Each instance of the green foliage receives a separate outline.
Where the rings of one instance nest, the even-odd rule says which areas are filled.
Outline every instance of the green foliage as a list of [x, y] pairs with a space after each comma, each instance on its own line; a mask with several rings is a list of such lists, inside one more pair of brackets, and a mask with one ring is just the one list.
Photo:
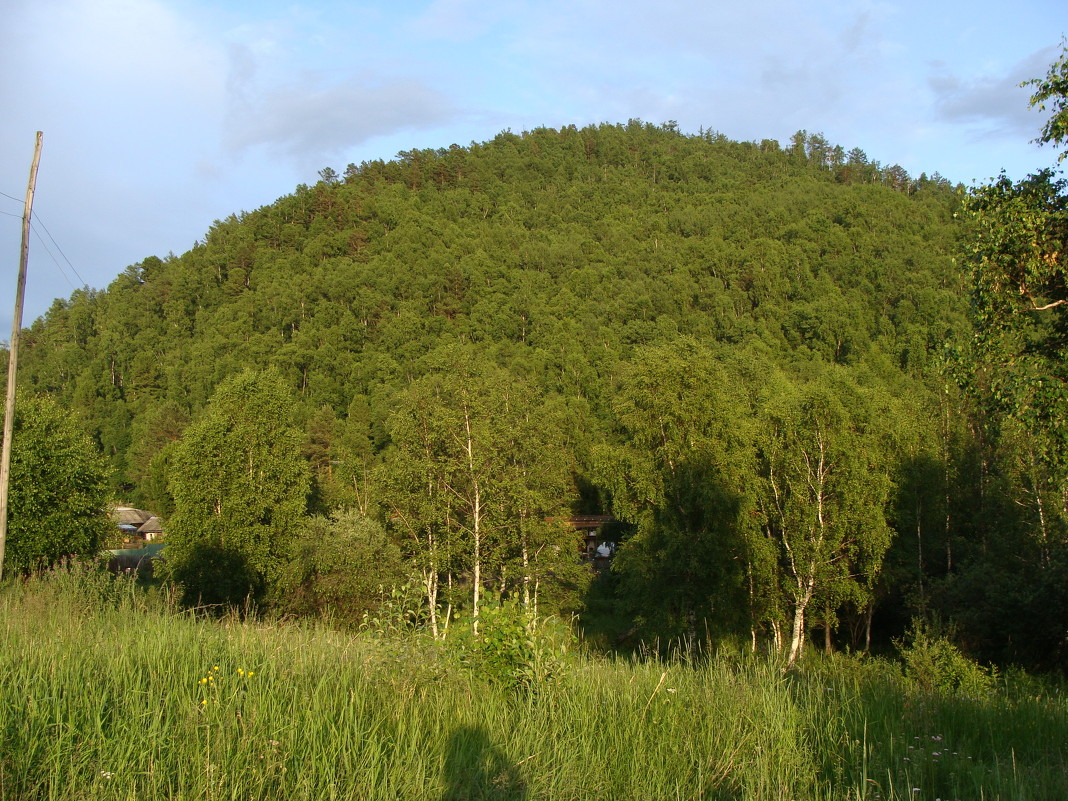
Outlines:
[[221, 384], [204, 414], [186, 429], [177, 447], [170, 473], [170, 490], [175, 500], [175, 513], [168, 522], [167, 575], [183, 585], [187, 602], [240, 604], [247, 598], [259, 601], [280, 576], [304, 509], [309, 486], [307, 464], [299, 457], [300, 434], [292, 425], [294, 404], [276, 372], [245, 371]]
[[[1044, 78], [1038, 78], [1027, 81], [1022, 85], [1036, 87], [1029, 104], [1044, 112], [1047, 108], [1047, 103], [1052, 103], [1053, 113], [1043, 126], [1040, 137], [1035, 141], [1045, 144], [1052, 143], [1056, 146], [1063, 145], [1068, 138], [1068, 48], [1062, 38], [1062, 53], [1056, 62], [1052, 65]], [[1058, 155], [1058, 161], [1064, 160], [1068, 155], [1068, 150]]]
[[[193, 455], [186, 438], [224, 441], [223, 428], [205, 432], [215, 394], [244, 370], [273, 370], [295, 406], [280, 417], [301, 434], [274, 437], [307, 464], [312, 482], [307, 509], [319, 515], [347, 506], [387, 521], [420, 585], [431, 629], [441, 635], [449, 604], [477, 606], [476, 593], [491, 586], [543, 613], [581, 609], [590, 575], [575, 558], [575, 535], [560, 522], [574, 512], [612, 513], [637, 523], [638, 533], [620, 554], [631, 613], [644, 606], [648, 634], [776, 637], [786, 613], [781, 552], [760, 524], [754, 448], [768, 398], [757, 390], [774, 374], [805, 385], [833, 365], [901, 397], [931, 397], [941, 349], [970, 335], [960, 274], [953, 262], [959, 198], [942, 178], [917, 178], [802, 131], [788, 148], [632, 121], [623, 124], [508, 132], [469, 147], [401, 152], [395, 161], [351, 165], [260, 209], [216, 221], [191, 251], [132, 265], [104, 291], [83, 290], [58, 303], [26, 333], [23, 382], [79, 410], [109, 458], [124, 496], [157, 511], [170, 512], [171, 559], [208, 602], [267, 597], [289, 546], [276, 517], [237, 530], [238, 512], [211, 513], [226, 473], [210, 449]], [[853, 626], [878, 582], [877, 559], [856, 553], [856, 580], [830, 582], [818, 599], [825, 625]], [[235, 478], [226, 495], [282, 503], [273, 486], [252, 492]], [[306, 510], [297, 503], [278, 514], [292, 521]]]
[[1020, 420], [1033, 434], [1042, 459], [1063, 475], [1068, 475], [1068, 431], [1065, 427], [1068, 397], [1063, 388], [1068, 375], [1065, 371], [1064, 331], [1068, 325], [1065, 247], [1068, 242], [1068, 200], [1064, 182], [1045, 170], [1014, 184], [1003, 175], [996, 183], [974, 190], [967, 204], [973, 238], [967, 257], [973, 280], [974, 312], [977, 326], [976, 385], [998, 411]]
[[833, 630], [844, 615], [864, 615], [873, 605], [885, 555], [894, 536], [888, 520], [896, 445], [895, 427], [909, 411], [891, 399], [882, 384], [864, 372], [819, 362], [804, 365], [795, 377], [754, 356], [746, 360], [683, 340], [671, 347], [641, 351], [622, 380], [615, 411], [625, 427], [620, 447], [601, 449], [601, 480], [612, 490], [615, 513], [638, 525], [614, 564], [632, 614], [660, 635], [761, 640], [778, 649], [789, 636], [792, 660], [798, 656], [810, 625], [811, 612], [818, 609], [822, 628]]
[[887, 521], [891, 482], [892, 434], [888, 427], [897, 410], [879, 387], [862, 387], [850, 373], [830, 369], [816, 380], [786, 387], [768, 403], [759, 445], [759, 505], [768, 537], [775, 543], [782, 568], [782, 588], [793, 609], [795, 639], [803, 634], [803, 619], [811, 602], [836, 610], [847, 603], [866, 607], [893, 535]]
[[652, 629], [666, 636], [724, 635], [746, 630], [755, 611], [743, 588], [757, 554], [752, 550], [754, 505], [749, 490], [753, 480], [753, 419], [746, 414], [736, 377], [723, 368], [725, 354], [685, 339], [669, 346], [642, 348], [623, 372], [614, 410], [624, 430], [620, 446], [598, 448], [598, 477], [612, 494], [614, 514], [638, 526], [612, 567], [622, 580], [620, 593], [632, 615], [640, 615]]
[[427, 615], [420, 588], [416, 582], [408, 580], [402, 584], [396, 584], [381, 593], [381, 601], [373, 611], [365, 611], [361, 624], [361, 630], [381, 636], [386, 636], [425, 630]]
[[[483, 586], [497, 576], [511, 571], [520, 584], [507, 587], [535, 610], [541, 585], [558, 587], [577, 575], [573, 536], [558, 521], [565, 513], [573, 491], [561, 411], [520, 377], [491, 363], [481, 351], [462, 347], [445, 347], [430, 356], [428, 372], [397, 396], [388, 424], [392, 442], [383, 470], [396, 527], [413, 552], [427, 589], [427, 602], [436, 627], [437, 588], [451, 576], [462, 577], [472, 593], [470, 608], [475, 625]], [[575, 598], [557, 598], [558, 606], [575, 605]]]
[[[968, 400], [974, 406], [972, 426], [981, 467], [974, 487], [987, 521], [972, 539], [979, 545], [960, 566], [960, 576], [947, 578], [936, 589], [944, 611], [960, 624], [961, 632], [987, 656], [1035, 665], [1063, 667], [1068, 647], [1064, 629], [1065, 609], [1062, 594], [1068, 523], [1064, 499], [1068, 490], [1068, 349], [1068, 195], [1065, 180], [1052, 170], [1044, 170], [1015, 182], [1004, 176], [970, 192], [964, 204], [968, 228], [964, 258], [971, 275], [975, 334], [973, 346], [959, 356]], [[1062, 145], [1065, 133], [1068, 64], [1063, 53], [1044, 78], [1027, 82], [1036, 88], [1031, 104], [1054, 110], [1038, 141]]]
[[945, 635], [931, 632], [921, 624], [917, 624], [906, 642], [898, 643], [898, 649], [904, 664], [905, 677], [921, 692], [957, 695], [973, 698], [989, 695], [995, 689], [998, 671], [981, 666], [964, 655]]
[[[1056, 471], [1060, 482], [1068, 480], [1068, 431], [1065, 426], [1068, 398], [1064, 390], [1065, 332], [1068, 328], [1068, 269], [1066, 265], [1068, 238], [1068, 198], [1065, 181], [1048, 169], [1014, 183], [1003, 174], [994, 182], [971, 191], [966, 203], [970, 237], [966, 255], [973, 286], [973, 311], [977, 330], [973, 386], [977, 394], [986, 395], [994, 409], [1021, 422], [1032, 433], [1038, 458]], [[1029, 82], [1038, 87], [1031, 104], [1054, 100], [1057, 111], [1045, 129], [1041, 140], [1060, 143], [1064, 136], [1065, 103], [1068, 96], [1068, 60], [1062, 55], [1045, 79]]]
[[406, 152], [393, 162], [355, 165], [341, 181], [322, 181], [250, 213], [214, 222], [199, 245], [182, 255], [146, 259], [121, 274], [106, 291], [80, 291], [54, 306], [26, 335], [24, 381], [77, 406], [122, 472], [117, 481], [142, 485], [150, 457], [172, 434], [160, 410], [173, 408], [175, 420], [195, 420], [220, 382], [245, 368], [275, 367], [303, 405], [302, 421], [330, 406], [341, 425], [357, 397], [370, 402], [369, 428], [380, 433], [391, 411], [385, 400], [423, 371], [414, 364], [449, 341], [481, 343], [497, 362], [521, 374], [540, 391], [587, 404], [586, 433], [609, 427], [614, 370], [639, 345], [667, 345], [680, 335], [729, 343], [763, 341], [780, 359], [803, 347], [841, 361], [863, 361], [874, 346], [893, 357], [940, 345], [964, 318], [951, 259], [955, 195], [937, 182], [920, 191], [896, 191], [861, 151], [842, 162], [824, 139], [806, 134], [799, 159], [780, 149], [632, 121], [628, 124], [534, 130], [460, 148]]
[[539, 692], [565, 668], [568, 651], [574, 646], [574, 638], [569, 627], [555, 618], [539, 619], [519, 602], [498, 599], [484, 605], [480, 611], [479, 632], [475, 635], [469, 627], [463, 626], [446, 640], [465, 666], [484, 679], [504, 687]]
[[16, 399], [12, 446], [7, 535], [4, 564], [5, 571], [26, 572], [49, 567], [68, 556], [95, 557], [103, 547], [111, 528], [105, 514], [109, 496], [107, 468], [97, 449], [72, 416], [51, 399], [20, 394]]
[[380, 524], [351, 510], [334, 513], [330, 518], [318, 516], [307, 518], [300, 522], [293, 538], [280, 581], [278, 608], [283, 611], [320, 617], [351, 627], [379, 614], [379, 610], [391, 599], [394, 589], [405, 583], [407, 572], [400, 549], [389, 538]]

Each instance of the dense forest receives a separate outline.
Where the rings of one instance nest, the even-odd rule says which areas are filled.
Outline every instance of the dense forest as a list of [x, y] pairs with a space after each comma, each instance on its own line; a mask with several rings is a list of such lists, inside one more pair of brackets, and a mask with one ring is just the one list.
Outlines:
[[[579, 612], [606, 643], [733, 641], [797, 658], [807, 641], [828, 649], [884, 649], [912, 627], [936, 628], [977, 658], [1046, 669], [1064, 666], [1068, 605], [1064, 499], [1048, 454], [1006, 408], [995, 363], [977, 342], [973, 278], [961, 259], [974, 226], [965, 193], [935, 174], [915, 177], [801, 130], [784, 146], [635, 122], [498, 134], [489, 142], [399, 153], [396, 159], [322, 170], [321, 180], [260, 209], [217, 221], [189, 252], [132, 264], [105, 291], [85, 290], [59, 301], [26, 332], [20, 386], [75, 410], [110, 462], [115, 497], [161, 513], [167, 522], [168, 569], [196, 602], [226, 602], [248, 596], [298, 613], [364, 620], [387, 604], [404, 603], [438, 634], [460, 613], [477, 628], [481, 606], [506, 599], [547, 612]], [[604, 536], [620, 543], [610, 571], [596, 576], [578, 561], [577, 534], [562, 521], [579, 514], [614, 516]]]

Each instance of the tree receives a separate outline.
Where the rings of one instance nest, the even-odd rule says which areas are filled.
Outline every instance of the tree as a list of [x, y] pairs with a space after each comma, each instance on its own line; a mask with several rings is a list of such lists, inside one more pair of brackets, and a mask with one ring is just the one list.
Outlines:
[[545, 518], [562, 516], [573, 493], [557, 415], [551, 412], [526, 381], [489, 361], [484, 354], [463, 346], [448, 346], [431, 355], [431, 371], [411, 384], [398, 398], [388, 426], [394, 444], [385, 466], [387, 493], [393, 519], [408, 535], [425, 585], [432, 629], [437, 632], [437, 595], [442, 572], [448, 582], [462, 570], [471, 598], [472, 628], [477, 635], [480, 609], [486, 591], [494, 584], [501, 594], [517, 591], [507, 575], [518, 566], [521, 598], [533, 606], [539, 581], [548, 578], [553, 557], [573, 557], [563, 526], [546, 526]]
[[108, 475], [104, 461], [89, 436], [79, 429], [72, 416], [47, 397], [28, 397], [20, 394], [16, 401], [12, 442], [8, 530], [5, 561], [7, 569], [22, 572], [48, 567], [68, 556], [96, 556], [104, 545], [110, 528], [106, 515], [108, 496]]
[[971, 231], [970, 245], [965, 255], [971, 269], [973, 288], [973, 313], [977, 331], [976, 350], [977, 367], [988, 374], [991, 393], [1005, 411], [1019, 417], [1032, 429], [1043, 434], [1045, 456], [1062, 464], [1068, 453], [1068, 396], [1064, 389], [1068, 376], [1065, 339], [1068, 328], [1068, 200], [1064, 181], [1045, 170], [1013, 184], [1004, 174], [995, 183], [975, 189], [967, 201]]
[[867, 604], [892, 536], [885, 517], [891, 482], [879, 419], [884, 411], [847, 378], [833, 374], [789, 388], [771, 401], [764, 416], [759, 447], [760, 480], [757, 485], [762, 516], [769, 540], [776, 545], [781, 566], [782, 588], [792, 610], [787, 668], [795, 663], [805, 642], [808, 613], [813, 604], [824, 612], [824, 625], [829, 632], [838, 609], [846, 603]]
[[372, 614], [408, 576], [400, 548], [390, 539], [382, 525], [353, 510], [342, 510], [328, 518], [319, 516], [305, 518], [297, 528], [284, 571], [285, 609], [301, 615], [312, 614], [350, 625], [358, 625], [366, 614]]
[[503, 460], [501, 503], [506, 515], [508, 571], [518, 575], [519, 588], [515, 590], [524, 609], [536, 618], [543, 613], [577, 612], [590, 579], [589, 571], [576, 557], [575, 531], [564, 523], [576, 494], [574, 482], [575, 460], [566, 432], [574, 426], [572, 414], [559, 397], [539, 398], [536, 391], [524, 381], [512, 380], [506, 427], [499, 437]]
[[[1047, 103], [1052, 103], [1054, 112], [1044, 125], [1041, 134], [1035, 141], [1041, 144], [1053, 143], [1056, 147], [1062, 145], [1068, 137], [1068, 46], [1062, 39], [1062, 53], [1058, 60], [1052, 65], [1044, 78], [1038, 78], [1027, 81], [1022, 85], [1037, 87], [1030, 100], [1030, 105], [1044, 112], [1047, 108]], [[1058, 161], [1063, 161], [1068, 155], [1068, 150], [1058, 155]]]
[[186, 602], [238, 603], [245, 599], [262, 600], [279, 577], [296, 526], [304, 513], [310, 486], [308, 468], [301, 456], [302, 433], [292, 425], [295, 404], [276, 372], [248, 370], [220, 384], [203, 415], [186, 429], [174, 452], [168, 478], [176, 509], [168, 525], [167, 567], [170, 577], [183, 585]]
[[[988, 402], [998, 411], [1017, 420], [1032, 438], [1028, 451], [1052, 471], [1063, 492], [1068, 492], [1068, 235], [1068, 194], [1065, 180], [1048, 168], [1015, 183], [1003, 174], [994, 182], [971, 191], [965, 205], [971, 234], [964, 256], [972, 277], [973, 315], [976, 328], [973, 386], [981, 388]], [[1061, 145], [1068, 129], [1068, 49], [1043, 78], [1028, 82], [1038, 88], [1030, 103], [1043, 107], [1052, 101], [1055, 113], [1045, 126], [1039, 141]]]
[[413, 383], [399, 399], [388, 423], [392, 446], [387, 452], [380, 478], [390, 516], [398, 530], [404, 533], [406, 549], [419, 574], [426, 599], [428, 620], [434, 637], [441, 635], [451, 616], [447, 610], [443, 627], [439, 626], [438, 605], [442, 578], [449, 586], [454, 572], [454, 553], [459, 547], [453, 540], [449, 504], [441, 474], [442, 443], [446, 442], [446, 434], [438, 426], [438, 404], [435, 391], [425, 379]]
[[[983, 425], [993, 433], [995, 447], [990, 468], [1014, 514], [991, 531], [992, 537], [947, 590], [956, 619], [974, 640], [985, 641], [997, 656], [1044, 666], [1063, 664], [1068, 650], [1065, 622], [1068, 608], [1059, 596], [1068, 576], [1068, 236], [1068, 183], [1055, 169], [1045, 169], [1014, 182], [1003, 173], [995, 181], [971, 191], [964, 205], [970, 233], [963, 256], [972, 279], [972, 308], [975, 336], [966, 386], [991, 421]], [[1062, 147], [1068, 137], [1068, 44], [1062, 44], [1062, 53], [1044, 77], [1024, 83], [1035, 88], [1030, 105], [1053, 111], [1036, 142]], [[997, 644], [991, 644], [991, 630], [998, 631]]]
[[[971, 245], [966, 255], [972, 270], [978, 325], [982, 334], [999, 334], [1031, 324], [1047, 327], [1039, 332], [1042, 346], [1057, 343], [1066, 323], [1059, 317], [1068, 301], [1068, 256], [1064, 248], [1068, 235], [1068, 199], [1065, 192], [1065, 181], [1047, 168], [1014, 184], [1003, 174], [994, 183], [980, 187], [971, 193], [966, 206], [972, 227]], [[1037, 88], [1029, 103], [1045, 111], [1047, 103], [1052, 103], [1054, 112], [1035, 141], [1061, 146], [1068, 135], [1068, 44], [1052, 67], [1044, 78], [1023, 83]], [[1051, 311], [1059, 312], [1052, 321], [1030, 314]]]
[[767, 572], [759, 548], [754, 551], [753, 499], [749, 491], [753, 477], [752, 421], [742, 403], [736, 380], [721, 364], [723, 355], [687, 338], [664, 345], [640, 349], [623, 369], [614, 408], [622, 433], [620, 444], [598, 448], [599, 478], [611, 492], [613, 514], [638, 528], [621, 549], [612, 569], [619, 574], [624, 594], [634, 614], [670, 636], [695, 636], [702, 630], [722, 636], [756, 630], [763, 621], [756, 586]]

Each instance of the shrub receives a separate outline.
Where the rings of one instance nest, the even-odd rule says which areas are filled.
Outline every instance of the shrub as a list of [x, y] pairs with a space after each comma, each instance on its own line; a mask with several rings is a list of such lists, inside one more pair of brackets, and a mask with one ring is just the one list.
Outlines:
[[555, 618], [537, 619], [518, 602], [508, 600], [495, 603], [486, 603], [480, 610], [478, 635], [474, 635], [468, 625], [459, 625], [453, 641], [462, 662], [481, 676], [495, 683], [514, 688], [532, 690], [557, 676], [563, 668], [566, 654], [575, 639], [570, 627]]
[[932, 634], [922, 624], [917, 624], [912, 631], [911, 642], [897, 644], [904, 663], [905, 678], [916, 688], [927, 693], [959, 694], [971, 697], [988, 695], [995, 688], [996, 674], [993, 668], [985, 668], [967, 657], [943, 634]]
[[404, 584], [407, 576], [401, 551], [379, 523], [354, 511], [343, 511], [329, 518], [319, 516], [305, 519], [299, 526], [283, 577], [278, 603], [281, 610], [301, 615], [312, 615], [355, 626], [370, 618], [377, 617], [380, 609], [389, 602], [397, 602], [396, 590]]

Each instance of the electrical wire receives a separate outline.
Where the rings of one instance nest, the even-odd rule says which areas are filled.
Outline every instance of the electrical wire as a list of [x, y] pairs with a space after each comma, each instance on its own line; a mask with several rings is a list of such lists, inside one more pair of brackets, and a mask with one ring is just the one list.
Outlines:
[[[36, 227], [31, 224], [31, 227], [34, 233], [37, 237], [42, 246], [56, 265], [64, 279], [73, 290], [77, 290], [77, 287], [71, 281], [63, 267], [49, 248], [47, 244], [41, 236]], [[71, 269], [74, 270], [73, 265], [71, 265]], [[65, 254], [63, 259], [66, 259]], [[80, 274], [78, 277], [81, 280]], [[77, 275], [76, 270], [75, 273]]]
[[[56, 257], [46, 243], [38, 230], [38, 226], [43, 230], [70, 269], [78, 279], [84, 288], [87, 284], [43, 222], [37, 212], [31, 213], [30, 227], [49, 256], [56, 265], [64, 279], [73, 290], [77, 289]], [[0, 196], [19, 203], [24, 201], [0, 191]], [[24, 215], [0, 211], [1, 215], [20, 218]]]
[[81, 283], [82, 286], [87, 286], [87, 284], [51, 234], [40, 218], [38, 214], [34, 213], [31, 217], [31, 227], [37, 224], [43, 229], [64, 259], [72, 271]]

